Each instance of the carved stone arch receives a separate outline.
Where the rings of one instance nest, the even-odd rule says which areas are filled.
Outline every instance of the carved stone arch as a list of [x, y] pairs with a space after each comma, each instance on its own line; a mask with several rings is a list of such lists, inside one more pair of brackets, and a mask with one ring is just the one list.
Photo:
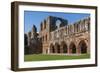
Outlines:
[[57, 43], [56, 42], [54, 47], [56, 51], [56, 53], [60, 53], [60, 45]]
[[61, 19], [56, 19], [56, 24], [57, 28], [61, 27], [61, 23], [62, 23]]
[[50, 46], [50, 53], [55, 53], [54, 45], [51, 43]]
[[86, 38], [85, 41], [85, 42], [87, 46], [87, 53], [91, 52], [90, 51], [90, 38]]
[[70, 53], [74, 53], [72, 54], [76, 53], [76, 44], [73, 42], [71, 42], [69, 46]]
[[78, 45], [78, 49], [79, 49], [81, 54], [87, 53], [87, 50], [88, 46], [86, 45], [88, 45], [86, 41], [87, 40], [80, 40], [79, 44]]
[[61, 43], [61, 47], [62, 53], [67, 53], [68, 52], [68, 48], [67, 44], [63, 41]]

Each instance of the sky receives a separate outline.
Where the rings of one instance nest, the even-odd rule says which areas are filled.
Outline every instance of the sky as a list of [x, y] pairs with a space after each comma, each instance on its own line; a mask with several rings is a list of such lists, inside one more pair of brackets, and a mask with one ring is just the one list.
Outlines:
[[90, 14], [80, 13], [69, 13], [55, 12], [49, 12], [35, 11], [24, 11], [24, 32], [27, 33], [28, 32], [32, 29], [33, 23], [37, 28], [38, 33], [40, 30], [40, 23], [49, 16], [53, 16], [60, 17], [64, 19], [68, 20], [68, 24], [71, 24], [77, 21], [86, 17], [90, 16]]

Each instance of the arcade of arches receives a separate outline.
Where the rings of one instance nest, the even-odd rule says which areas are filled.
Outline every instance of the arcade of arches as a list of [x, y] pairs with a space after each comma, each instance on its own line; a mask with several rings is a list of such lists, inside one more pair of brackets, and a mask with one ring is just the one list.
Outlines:
[[65, 41], [61, 42], [61, 44], [57, 43], [53, 44], [51, 42], [50, 47], [50, 53], [59, 53], [57, 54], [61, 53], [68, 54], [68, 53], [73, 54], [80, 53], [78, 54], [83, 54], [87, 53], [87, 48], [88, 50], [87, 43], [83, 40], [81, 40], [78, 44], [77, 46], [76, 43], [72, 42], [71, 42], [68, 47], [67, 43], [63, 42]]
[[[90, 17], [83, 18], [78, 21], [74, 22], [76, 23], [70, 24], [69, 25], [68, 20], [58, 17], [50, 16], [48, 17], [42, 21], [41, 22], [40, 27], [40, 31], [38, 32], [37, 33], [36, 26], [33, 25], [32, 30], [27, 33], [27, 45], [25, 46], [30, 46], [28, 47], [32, 48], [33, 52], [31, 53], [36, 53], [51, 54], [81, 54], [90, 53], [91, 48], [90, 47], [90, 23], [91, 25], [90, 21]], [[37, 44], [37, 46], [35, 46], [39, 48], [36, 48], [32, 45], [34, 45]], [[38, 50], [35, 50], [36, 49]]]

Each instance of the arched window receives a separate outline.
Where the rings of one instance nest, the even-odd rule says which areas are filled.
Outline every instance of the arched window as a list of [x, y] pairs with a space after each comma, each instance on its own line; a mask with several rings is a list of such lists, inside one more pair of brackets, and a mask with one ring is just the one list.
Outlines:
[[56, 25], [58, 29], [59, 28], [61, 24], [61, 21], [59, 19], [56, 21]]

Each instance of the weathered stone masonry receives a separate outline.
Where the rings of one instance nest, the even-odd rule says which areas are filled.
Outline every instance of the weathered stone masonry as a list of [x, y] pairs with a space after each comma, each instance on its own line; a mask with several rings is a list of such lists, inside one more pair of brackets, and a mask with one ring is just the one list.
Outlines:
[[[87, 17], [76, 22], [72, 24], [68, 24], [68, 21], [62, 18], [50, 16], [48, 18], [41, 22], [40, 27], [40, 32], [38, 34], [37, 38], [40, 40], [37, 40], [41, 42], [37, 45], [42, 48], [37, 48], [39, 52], [39, 50], [41, 51], [38, 53], [48, 54], [81, 54], [90, 53], [90, 17]], [[31, 40], [30, 37], [33, 37], [31, 33], [28, 33], [28, 43], [29, 45]], [[33, 53], [35, 53], [34, 51]]]

